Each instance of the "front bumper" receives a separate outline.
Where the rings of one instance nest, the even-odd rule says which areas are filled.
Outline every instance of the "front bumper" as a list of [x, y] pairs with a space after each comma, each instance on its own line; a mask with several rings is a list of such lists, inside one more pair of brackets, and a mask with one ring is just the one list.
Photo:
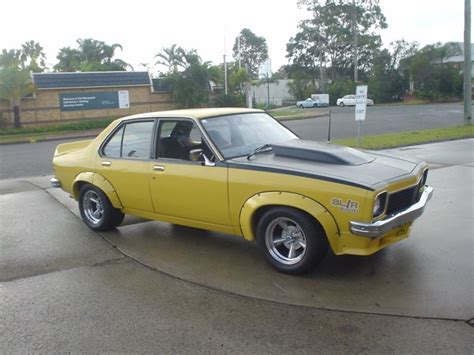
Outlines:
[[377, 221], [373, 223], [367, 223], [352, 221], [350, 223], [350, 229], [353, 234], [370, 238], [377, 238], [389, 232], [393, 229], [402, 225], [412, 222], [417, 218], [423, 214], [425, 206], [432, 196], [434, 188], [426, 185], [422, 194], [418, 202], [414, 204], [407, 209], [385, 219]]

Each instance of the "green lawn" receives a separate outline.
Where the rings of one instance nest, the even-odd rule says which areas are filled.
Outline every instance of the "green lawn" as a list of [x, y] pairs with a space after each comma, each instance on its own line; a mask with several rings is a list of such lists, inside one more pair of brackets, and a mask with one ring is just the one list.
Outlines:
[[[472, 125], [466, 126], [456, 126], [444, 128], [440, 128], [406, 132], [393, 133], [370, 136], [362, 136], [360, 142], [360, 148], [371, 149], [382, 149], [433, 142], [474, 137], [474, 129]], [[357, 147], [357, 138], [350, 138], [348, 139], [339, 139], [331, 141], [332, 143], [354, 147]]]

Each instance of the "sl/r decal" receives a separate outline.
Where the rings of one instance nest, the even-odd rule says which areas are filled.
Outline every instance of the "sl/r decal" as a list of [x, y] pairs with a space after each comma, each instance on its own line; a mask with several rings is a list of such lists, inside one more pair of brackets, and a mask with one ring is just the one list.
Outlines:
[[347, 202], [339, 198], [332, 198], [331, 203], [334, 206], [339, 207], [342, 211], [346, 212], [357, 213], [359, 212], [359, 202], [351, 199], [347, 200]]

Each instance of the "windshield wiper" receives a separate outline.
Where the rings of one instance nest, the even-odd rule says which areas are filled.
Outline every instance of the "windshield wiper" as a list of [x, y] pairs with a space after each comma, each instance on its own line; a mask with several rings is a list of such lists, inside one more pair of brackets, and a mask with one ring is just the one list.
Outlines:
[[254, 149], [251, 153], [247, 155], [247, 160], [251, 160], [249, 159], [254, 156], [254, 155], [264, 151], [270, 150], [272, 149], [272, 145], [267, 143]]

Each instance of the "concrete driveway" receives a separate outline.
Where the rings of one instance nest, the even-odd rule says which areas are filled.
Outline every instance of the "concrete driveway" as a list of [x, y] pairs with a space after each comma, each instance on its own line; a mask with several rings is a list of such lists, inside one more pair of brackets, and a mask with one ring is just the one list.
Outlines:
[[101, 234], [90, 231], [77, 216], [76, 203], [59, 190], [49, 188], [45, 177], [0, 181], [0, 292], [2, 300], [0, 304], [0, 352], [8, 352], [102, 352], [269, 353], [361, 352], [368, 353], [472, 353], [473, 330], [466, 322], [474, 317], [473, 252], [473, 139], [397, 149], [396, 153], [425, 159], [433, 163], [428, 182], [435, 187], [435, 194], [423, 217], [417, 222], [410, 238], [371, 257], [329, 256], [314, 273], [303, 277], [295, 277], [279, 274], [265, 264], [253, 244], [236, 237], [131, 218], [115, 231]]

